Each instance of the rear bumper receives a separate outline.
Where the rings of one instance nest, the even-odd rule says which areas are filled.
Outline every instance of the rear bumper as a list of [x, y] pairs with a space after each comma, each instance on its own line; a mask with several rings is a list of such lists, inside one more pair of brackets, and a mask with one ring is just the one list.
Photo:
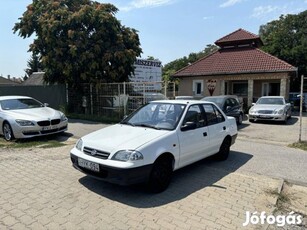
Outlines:
[[152, 164], [134, 168], [129, 168], [125, 169], [121, 168], [117, 168], [99, 164], [99, 172], [95, 172], [88, 169], [82, 167], [78, 165], [78, 157], [71, 153], [70, 155], [73, 167], [78, 170], [86, 174], [87, 175], [94, 177], [101, 180], [116, 184], [123, 185], [130, 185], [145, 182], [147, 182], [149, 178], [151, 170], [153, 165]]

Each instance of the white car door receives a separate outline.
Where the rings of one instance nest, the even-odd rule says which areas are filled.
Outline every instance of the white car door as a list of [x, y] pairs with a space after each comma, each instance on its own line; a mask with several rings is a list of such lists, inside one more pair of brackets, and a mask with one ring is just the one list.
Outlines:
[[217, 153], [223, 141], [227, 134], [227, 129], [226, 120], [224, 116], [218, 109], [215, 105], [209, 104], [202, 104], [203, 108], [204, 108], [208, 124], [208, 132], [210, 135], [210, 148], [208, 152], [211, 154]]
[[178, 132], [178, 136], [180, 144], [180, 153], [179, 168], [197, 161], [205, 157], [207, 149], [209, 146], [209, 138], [208, 127], [206, 127], [206, 121], [203, 113], [201, 109], [200, 105], [196, 105], [194, 104], [189, 107], [182, 121], [180, 128]]

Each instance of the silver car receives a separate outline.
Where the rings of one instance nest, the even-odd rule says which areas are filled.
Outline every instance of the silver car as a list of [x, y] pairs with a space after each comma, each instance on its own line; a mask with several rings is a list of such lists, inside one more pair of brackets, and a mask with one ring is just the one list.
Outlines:
[[22, 96], [0, 96], [0, 132], [4, 137], [5, 140], [9, 141], [15, 138], [17, 139], [28, 138], [63, 132], [67, 130], [68, 124], [68, 120], [66, 116], [62, 112], [55, 110], [40, 102], [30, 97]]
[[252, 121], [263, 120], [282, 121], [286, 123], [287, 119], [291, 117], [291, 104], [286, 102], [283, 96], [264, 96], [260, 98], [259, 98], [256, 103], [253, 103], [252, 106], [249, 111], [249, 121], [254, 122]]

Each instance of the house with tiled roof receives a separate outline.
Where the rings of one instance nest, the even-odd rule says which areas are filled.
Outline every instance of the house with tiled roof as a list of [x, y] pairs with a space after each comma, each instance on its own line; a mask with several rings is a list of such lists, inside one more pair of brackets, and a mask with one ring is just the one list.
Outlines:
[[188, 66], [176, 72], [173, 77], [180, 79], [178, 95], [188, 95], [197, 98], [213, 95], [222, 95], [229, 94], [236, 95], [242, 98], [246, 106], [250, 106], [258, 97], [269, 95], [280, 95], [288, 98], [289, 92], [290, 77], [295, 77], [297, 68], [259, 49], [263, 44], [259, 36], [242, 29], [239, 29], [217, 40], [215, 43], [220, 49]]

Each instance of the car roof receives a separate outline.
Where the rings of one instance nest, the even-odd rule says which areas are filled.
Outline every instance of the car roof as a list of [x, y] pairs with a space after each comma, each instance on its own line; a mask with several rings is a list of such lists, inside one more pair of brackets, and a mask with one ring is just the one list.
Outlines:
[[13, 95], [9, 95], [11, 96], [0, 96], [0, 100], [4, 100], [15, 99], [33, 99], [31, 97], [25, 96]]
[[259, 97], [262, 98], [285, 98], [282, 96], [261, 96], [263, 97]]
[[151, 103], [163, 103], [178, 104], [193, 104], [191, 105], [196, 104], [214, 104], [214, 103], [207, 101], [195, 100], [191, 99], [189, 100], [158, 100], [150, 102]]
[[217, 96], [208, 96], [201, 99], [210, 98], [239, 98], [235, 95], [219, 95]]

